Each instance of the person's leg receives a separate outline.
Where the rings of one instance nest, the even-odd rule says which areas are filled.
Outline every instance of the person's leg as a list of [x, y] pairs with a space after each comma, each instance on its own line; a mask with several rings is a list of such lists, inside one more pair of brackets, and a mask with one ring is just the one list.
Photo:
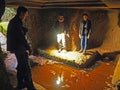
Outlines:
[[84, 44], [83, 53], [85, 53], [87, 48], [87, 36], [84, 36]]
[[25, 83], [24, 82], [24, 76], [20, 74], [22, 73], [18, 70], [17, 71], [17, 82], [18, 80], [17, 85], [17, 89], [22, 89], [26, 87]]
[[17, 59], [18, 64], [17, 67], [17, 89], [21, 89], [25, 88], [24, 77], [23, 73], [22, 72], [23, 68], [22, 67], [22, 62], [23, 64], [21, 56], [22, 55], [18, 52], [16, 52], [15, 55]]
[[84, 45], [83, 47], [84, 40], [84, 36], [81, 36], [81, 37], [80, 47], [81, 45], [80, 49], [81, 48], [79, 52], [81, 53], [83, 51]]
[[30, 62], [28, 60], [28, 53], [26, 52], [25, 51], [23, 56], [24, 64], [24, 71], [23, 69], [24, 76], [24, 81], [28, 90], [36, 90], [33, 84], [31, 72], [31, 68], [30, 70], [31, 66], [30, 68]]
[[18, 86], [19, 88], [17, 89], [24, 89], [22, 88], [27, 87], [28, 90], [36, 90], [34, 86], [32, 81], [31, 72], [30, 65], [28, 61], [28, 53], [25, 51], [20, 51], [19, 56], [17, 53], [16, 55], [18, 63], [18, 68], [17, 66], [18, 73], [17, 74]]
[[57, 43], [59, 43], [61, 41], [60, 34], [57, 34]]
[[62, 49], [65, 49], [66, 47], [65, 39], [65, 35], [66, 34], [62, 33]]
[[58, 34], [57, 37], [58, 48], [58, 52], [60, 52], [62, 47], [62, 38], [61, 34]]

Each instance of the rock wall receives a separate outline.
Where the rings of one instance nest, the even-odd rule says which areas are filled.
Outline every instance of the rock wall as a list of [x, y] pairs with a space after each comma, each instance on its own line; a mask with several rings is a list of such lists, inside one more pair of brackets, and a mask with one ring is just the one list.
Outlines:
[[120, 49], [120, 10], [110, 10], [108, 14], [108, 18], [109, 22], [108, 23], [108, 29], [107, 27], [108, 30], [105, 36], [105, 40], [104, 38], [103, 43], [101, 47], [104, 49], [106, 49], [112, 51], [119, 51]]
[[40, 10], [36, 9], [29, 9], [29, 15], [27, 21], [27, 23], [25, 24], [27, 27], [29, 31], [28, 31], [27, 35], [30, 42], [30, 44], [32, 44], [33, 49], [35, 49], [39, 47], [41, 42], [40, 41], [42, 38], [42, 32], [41, 34], [42, 30], [41, 28], [44, 26], [41, 26], [41, 22], [40, 18], [41, 20], [40, 14]]

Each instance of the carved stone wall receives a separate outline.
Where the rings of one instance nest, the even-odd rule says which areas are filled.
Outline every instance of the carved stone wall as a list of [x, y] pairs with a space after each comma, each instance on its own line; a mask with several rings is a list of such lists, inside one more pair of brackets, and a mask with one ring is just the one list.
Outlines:
[[40, 29], [44, 26], [41, 26], [41, 22], [40, 18], [41, 20], [40, 10], [36, 9], [29, 9], [29, 14], [26, 25], [29, 31], [28, 32], [28, 36], [27, 34], [29, 41], [30, 39], [30, 43], [32, 44], [33, 49], [35, 49], [39, 47], [41, 42], [40, 42], [43, 36], [41, 32], [42, 32], [42, 29]]
[[[107, 49], [113, 51], [120, 51], [120, 11], [118, 10], [110, 10], [108, 14], [108, 24], [107, 22], [108, 28], [107, 29], [108, 31], [106, 33], [105, 38], [101, 47], [104, 49]], [[104, 26], [106, 27], [106, 23]]]

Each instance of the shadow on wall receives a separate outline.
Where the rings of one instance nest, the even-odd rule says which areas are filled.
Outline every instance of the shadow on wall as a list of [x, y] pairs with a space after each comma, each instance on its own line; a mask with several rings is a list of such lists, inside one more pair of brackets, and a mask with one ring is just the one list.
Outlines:
[[88, 18], [90, 18], [92, 23], [92, 27], [91, 36], [88, 42], [88, 48], [91, 49], [89, 48], [94, 48], [98, 47], [102, 45], [102, 43], [104, 43], [105, 38], [107, 31], [108, 33], [109, 28], [108, 24], [109, 25], [108, 11], [106, 10], [97, 10], [95, 11], [90, 12], [90, 17]]

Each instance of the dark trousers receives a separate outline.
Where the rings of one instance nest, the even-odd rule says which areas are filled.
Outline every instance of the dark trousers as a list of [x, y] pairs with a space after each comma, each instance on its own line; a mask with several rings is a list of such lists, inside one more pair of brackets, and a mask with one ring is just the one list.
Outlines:
[[32, 80], [31, 73], [30, 64], [28, 60], [28, 52], [27, 54], [26, 50], [17, 50], [15, 53], [17, 60], [18, 63], [17, 68], [17, 83], [18, 81], [17, 86], [19, 89], [23, 89], [23, 88], [27, 87], [28, 90], [35, 90]]

